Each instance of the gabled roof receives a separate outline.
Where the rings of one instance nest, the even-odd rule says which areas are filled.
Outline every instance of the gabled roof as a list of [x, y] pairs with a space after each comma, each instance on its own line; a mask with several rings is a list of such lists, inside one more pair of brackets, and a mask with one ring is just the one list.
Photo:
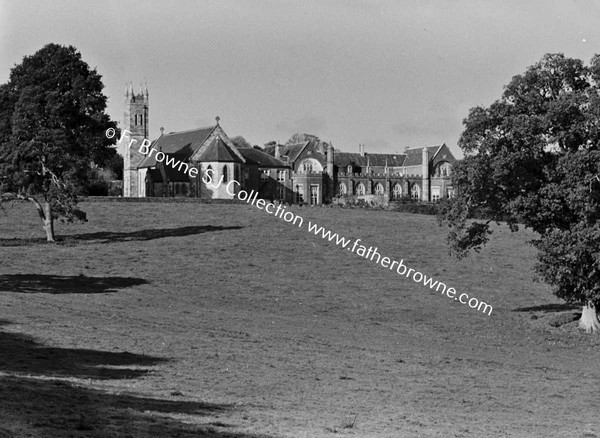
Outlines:
[[299, 156], [305, 148], [309, 143], [309, 140], [308, 141], [286, 145], [282, 148], [280, 148], [280, 157], [287, 156], [290, 162], [294, 162]]
[[213, 139], [206, 149], [202, 152], [198, 158], [198, 161], [207, 162], [236, 162], [240, 163], [243, 162], [235, 151], [224, 142], [218, 135], [217, 137]]
[[289, 165], [281, 160], [274, 157], [262, 151], [252, 148], [238, 148], [238, 150], [243, 156], [246, 160], [246, 164], [252, 164], [257, 165], [261, 167], [276, 168], [281, 167], [289, 167]]
[[365, 154], [364, 156], [359, 153], [337, 152], [334, 153], [334, 165], [341, 167], [345, 167], [353, 163], [357, 166], [364, 167], [368, 165], [373, 166], [385, 166], [394, 167], [403, 166], [405, 159], [405, 155], [401, 154]]
[[[218, 125], [213, 126], [186, 131], [179, 132], [163, 135], [154, 141], [150, 147], [167, 154], [186, 159], [198, 150], [211, 134]], [[155, 157], [155, 152], [150, 156], [146, 156], [138, 167], [155, 167], [157, 163]]]
[[423, 149], [426, 149], [427, 151], [428, 160], [431, 160], [442, 146], [442, 145], [423, 148], [408, 149], [405, 152], [406, 158], [404, 166], [411, 166], [422, 165]]

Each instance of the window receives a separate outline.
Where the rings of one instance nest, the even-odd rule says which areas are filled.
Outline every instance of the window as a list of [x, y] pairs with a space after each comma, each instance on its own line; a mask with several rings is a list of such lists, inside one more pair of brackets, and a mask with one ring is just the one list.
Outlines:
[[134, 117], [134, 125], [137, 126], [138, 124], [138, 118], [137, 113]]
[[342, 195], [346, 195], [347, 191], [347, 188], [345, 183], [341, 182], [339, 184], [339, 194]]
[[140, 125], [143, 126], [143, 115], [140, 115]]
[[283, 183], [281, 182], [285, 182], [285, 171], [281, 170], [278, 170], [277, 173], [277, 181]]
[[412, 187], [411, 192], [411, 198], [415, 200], [419, 200], [420, 198], [420, 189], [418, 185], [414, 184]]
[[393, 199], [400, 199], [402, 195], [402, 188], [400, 183], [395, 183], [393, 187], [392, 196]]
[[281, 201], [285, 201], [285, 188], [280, 186], [277, 190], [278, 195], [278, 199]]
[[203, 182], [208, 183], [215, 177], [214, 172], [211, 165], [208, 165], [205, 173], [205, 177], [203, 178]]
[[223, 170], [222, 172], [223, 178], [223, 182], [228, 182], [228, 168], [225, 164], [225, 166], [223, 166]]
[[384, 186], [380, 183], [378, 182], [375, 186], [375, 194], [378, 195], [384, 195], [385, 189], [384, 191]]
[[319, 186], [317, 185], [311, 185], [310, 188], [310, 204], [313, 205], [318, 205], [319, 203]]
[[359, 182], [356, 187], [356, 194], [360, 196], [364, 196], [365, 194], [365, 187], [363, 183], [361, 182]]
[[299, 173], [312, 173], [323, 172], [323, 169], [321, 165], [317, 160], [312, 158], [308, 158], [301, 162], [299, 167], [298, 170]]
[[270, 177], [270, 171], [267, 169], [263, 169], [261, 175], [261, 180], [268, 180]]
[[304, 186], [302, 185], [296, 185], [296, 191], [295, 189], [296, 197], [296, 203], [303, 203], [304, 201]]
[[434, 202], [438, 202], [440, 199], [440, 188], [438, 187], [432, 187], [431, 192], [432, 201]]
[[441, 178], [449, 177], [451, 172], [451, 164], [447, 162], [442, 162], [436, 166], [434, 176], [437, 177], [443, 177]]

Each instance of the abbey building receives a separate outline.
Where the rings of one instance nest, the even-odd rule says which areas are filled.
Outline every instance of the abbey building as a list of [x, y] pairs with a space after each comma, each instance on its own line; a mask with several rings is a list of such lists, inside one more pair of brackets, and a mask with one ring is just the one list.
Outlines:
[[[222, 128], [218, 116], [212, 126], [178, 132], [164, 133], [162, 127], [160, 137], [151, 142], [151, 148], [162, 153], [166, 159], [157, 162], [156, 155], [144, 155], [137, 149], [149, 132], [149, 94], [147, 88], [141, 88], [137, 95], [130, 86], [126, 89], [123, 128], [131, 131], [130, 138], [137, 141], [130, 146], [125, 143], [120, 145], [124, 161], [123, 197], [196, 197], [214, 199], [233, 199], [234, 195], [222, 184], [217, 188], [205, 182], [207, 173], [225, 183], [232, 180], [238, 181], [237, 190], [254, 191], [264, 200], [317, 205], [334, 201], [361, 200], [382, 204], [407, 198], [430, 202], [454, 195], [450, 176], [456, 160], [446, 145], [407, 149], [403, 153], [389, 154], [369, 154], [361, 144], [357, 153], [343, 152], [324, 142], [311, 140], [287, 145], [266, 145], [264, 151], [248, 147], [237, 147]], [[193, 177], [177, 168], [167, 164], [168, 160], [186, 163], [187, 168], [195, 167], [197, 177]]]

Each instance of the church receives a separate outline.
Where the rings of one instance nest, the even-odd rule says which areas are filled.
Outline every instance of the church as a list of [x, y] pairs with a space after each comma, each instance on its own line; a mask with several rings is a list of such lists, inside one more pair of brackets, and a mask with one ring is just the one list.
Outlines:
[[[167, 160], [157, 161], [155, 156], [142, 154], [137, 148], [149, 134], [149, 94], [146, 87], [141, 87], [138, 94], [128, 85], [125, 94], [125, 108], [122, 128], [131, 131], [130, 138], [137, 141], [130, 146], [125, 143], [119, 145], [124, 162], [123, 197], [192, 197], [208, 199], [235, 199], [225, 183], [216, 188], [205, 182], [207, 173], [224, 183], [234, 180], [239, 183], [238, 190], [255, 191], [262, 199], [293, 204], [319, 205], [332, 202], [341, 203], [360, 200], [382, 205], [408, 198], [419, 201], [435, 202], [454, 194], [450, 176], [456, 160], [446, 144], [419, 148], [408, 148], [401, 154], [372, 154], [365, 151], [364, 145], [360, 145], [357, 153], [338, 151], [325, 142], [312, 140], [287, 145], [267, 144], [264, 151], [249, 147], [236, 147], [220, 125], [220, 118], [216, 116], [214, 125], [185, 131], [166, 133], [161, 127], [161, 135], [151, 143], [150, 147], [163, 153]], [[198, 170], [196, 178], [165, 163], [170, 159], [183, 163]]]

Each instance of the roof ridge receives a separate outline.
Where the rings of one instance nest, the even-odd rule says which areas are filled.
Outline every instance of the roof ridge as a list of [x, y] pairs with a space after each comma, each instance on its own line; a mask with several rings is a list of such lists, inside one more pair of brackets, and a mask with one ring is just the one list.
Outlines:
[[172, 135], [182, 134], [196, 131], [210, 129], [214, 130], [218, 125], [212, 125], [210, 126], [202, 127], [198, 128], [190, 129], [189, 130], [172, 132], [167, 134], [162, 135], [160, 138]]

